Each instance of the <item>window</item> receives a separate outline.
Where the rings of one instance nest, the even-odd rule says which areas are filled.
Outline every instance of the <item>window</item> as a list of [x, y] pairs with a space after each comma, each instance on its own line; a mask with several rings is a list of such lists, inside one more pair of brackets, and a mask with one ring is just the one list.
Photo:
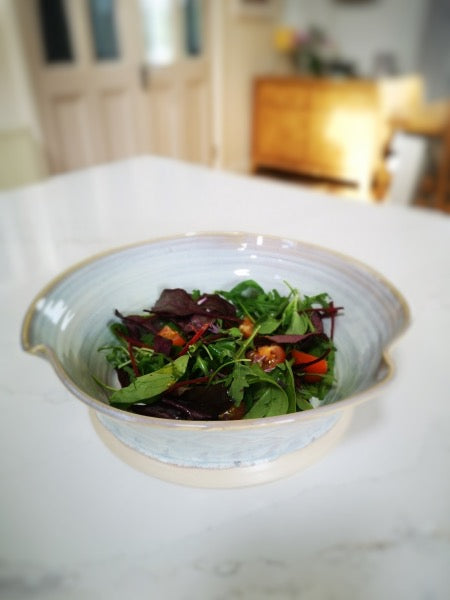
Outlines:
[[199, 56], [202, 52], [202, 6], [200, 0], [185, 0], [184, 7], [184, 20], [185, 42], [185, 51], [188, 56]]
[[95, 55], [98, 60], [113, 60], [119, 58], [119, 51], [115, 15], [115, 0], [89, 0], [89, 13], [91, 24]]
[[202, 52], [202, 0], [140, 0], [140, 4], [145, 37], [146, 57], [149, 63], [154, 66], [166, 66], [172, 64], [182, 55], [189, 57], [199, 56]]
[[38, 9], [42, 40], [45, 59], [47, 63], [69, 62], [73, 61], [73, 53], [64, 0], [39, 0]]
[[176, 23], [176, 15], [174, 2], [171, 0], [140, 0], [141, 11], [143, 16], [146, 56], [149, 63], [155, 66], [164, 66], [174, 62], [176, 55], [176, 39], [175, 35]]

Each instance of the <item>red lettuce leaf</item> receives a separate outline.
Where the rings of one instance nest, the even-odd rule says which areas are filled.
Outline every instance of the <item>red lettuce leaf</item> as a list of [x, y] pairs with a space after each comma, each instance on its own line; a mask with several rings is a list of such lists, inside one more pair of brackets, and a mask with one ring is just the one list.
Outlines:
[[323, 333], [312, 332], [305, 334], [278, 334], [273, 335], [263, 336], [264, 338], [277, 344], [300, 344], [307, 341], [311, 341], [313, 338], [318, 337], [328, 340], [328, 336]]
[[175, 317], [185, 317], [195, 315], [202, 315], [210, 317], [223, 318], [231, 318], [236, 317], [236, 311], [233, 305], [223, 298], [216, 294], [203, 294], [196, 303], [185, 290], [180, 288], [164, 289], [150, 312], [160, 315]]

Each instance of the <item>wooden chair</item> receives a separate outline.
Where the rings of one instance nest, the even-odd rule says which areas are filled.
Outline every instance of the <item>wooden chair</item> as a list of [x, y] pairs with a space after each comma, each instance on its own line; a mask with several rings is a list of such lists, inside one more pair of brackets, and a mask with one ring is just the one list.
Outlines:
[[429, 150], [428, 165], [419, 188], [418, 204], [445, 211], [450, 213], [450, 99], [425, 104], [395, 120], [394, 127], [410, 135], [419, 136], [427, 140]]

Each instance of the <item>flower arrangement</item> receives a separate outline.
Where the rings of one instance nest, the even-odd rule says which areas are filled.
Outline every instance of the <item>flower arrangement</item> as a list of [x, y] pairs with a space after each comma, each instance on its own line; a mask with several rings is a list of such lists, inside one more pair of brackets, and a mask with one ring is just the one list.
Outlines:
[[288, 27], [280, 26], [275, 30], [274, 41], [275, 48], [281, 53], [289, 57], [292, 62], [295, 69], [303, 74], [322, 75], [326, 73], [328, 64], [332, 59], [335, 53], [335, 46], [325, 33], [318, 27], [312, 26], [307, 30], [303, 31]]

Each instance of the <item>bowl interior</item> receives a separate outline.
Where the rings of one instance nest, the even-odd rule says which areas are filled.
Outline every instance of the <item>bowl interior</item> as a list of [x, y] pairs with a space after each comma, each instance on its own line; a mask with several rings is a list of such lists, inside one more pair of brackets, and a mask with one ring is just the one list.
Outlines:
[[104, 394], [92, 377], [112, 382], [113, 374], [102, 353], [97, 349], [111, 339], [107, 326], [112, 319], [116, 308], [123, 313], [140, 312], [151, 307], [163, 288], [178, 287], [209, 292], [230, 288], [243, 279], [253, 278], [265, 289], [277, 288], [280, 292], [287, 293], [286, 282], [308, 296], [327, 291], [337, 305], [345, 308], [337, 320], [335, 331], [337, 384], [327, 397], [328, 404], [368, 389], [385, 376], [387, 367], [382, 353], [390, 343], [408, 324], [408, 310], [402, 297], [384, 278], [358, 262], [321, 248], [290, 240], [250, 234], [201, 234], [153, 241], [115, 251], [88, 261], [64, 273], [48, 286], [31, 305], [24, 322], [23, 343], [26, 350], [46, 353], [66, 385], [87, 403], [97, 405], [97, 401], [105, 402]]

